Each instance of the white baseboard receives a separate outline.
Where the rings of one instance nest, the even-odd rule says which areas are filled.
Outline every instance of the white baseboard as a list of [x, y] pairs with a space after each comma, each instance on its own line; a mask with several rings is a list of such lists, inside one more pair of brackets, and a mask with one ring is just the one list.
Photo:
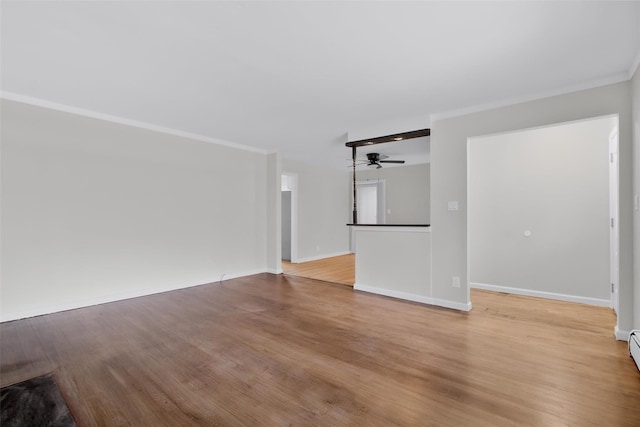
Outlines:
[[470, 311], [472, 307], [472, 303], [462, 303], [448, 300], [444, 300], [420, 295], [381, 288], [356, 283], [354, 286], [354, 290], [377, 294], [426, 304], [439, 306], [452, 309], [464, 311]]
[[218, 282], [236, 278], [259, 274], [267, 271], [263, 269], [259, 269], [240, 273], [225, 274], [222, 278], [219, 276], [203, 282], [186, 284], [182, 284], [157, 288], [148, 288], [127, 292], [118, 293], [92, 298], [83, 299], [71, 301], [60, 304], [56, 304], [35, 309], [17, 312], [9, 313], [4, 312], [0, 313], [0, 323], [49, 314], [92, 306], [145, 296], [156, 294]]
[[342, 251], [340, 252], [335, 252], [335, 253], [319, 255], [311, 257], [302, 258], [298, 258], [295, 263], [300, 263], [319, 260], [329, 258], [346, 255], [353, 253], [350, 251]]
[[[191, 286], [184, 286], [180, 288], [185, 288], [189, 287], [198, 286], [205, 284], [213, 283], [243, 277], [264, 273], [268, 272], [267, 269], [254, 269], [256, 270], [251, 270], [243, 272], [229, 274], [225, 274], [222, 280], [219, 278], [204, 283], [189, 285]], [[175, 289], [180, 289], [179, 287]]]
[[282, 274], [283, 272], [282, 268], [275, 269], [273, 268], [267, 268], [266, 271], [267, 273], [276, 274]]
[[608, 307], [612, 307], [612, 303], [611, 300], [600, 299], [563, 294], [540, 291], [501, 286], [489, 284], [470, 282], [470, 288], [474, 288], [513, 294], [536, 297], [572, 302], [581, 303], [591, 305]]
[[614, 332], [616, 340], [618, 340], [628, 342], [629, 340], [630, 331], [624, 331], [619, 329], [617, 324], [614, 329]]
[[447, 300], [440, 299], [436, 298], [432, 298], [432, 305], [435, 305], [447, 308], [464, 311], [471, 311], [472, 307], [472, 302], [464, 303]]

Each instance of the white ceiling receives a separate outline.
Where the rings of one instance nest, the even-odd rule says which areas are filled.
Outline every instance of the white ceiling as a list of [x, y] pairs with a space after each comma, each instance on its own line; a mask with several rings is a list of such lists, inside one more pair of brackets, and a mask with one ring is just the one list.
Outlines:
[[131, 1], [127, 2], [2, 2], [1, 88], [5, 97], [20, 95], [266, 150], [282, 152], [283, 157], [344, 168], [351, 151], [344, 146], [349, 134], [368, 137], [429, 127], [431, 116], [473, 107], [529, 98], [628, 79], [640, 53], [640, 2], [355, 2], [240, 2]]

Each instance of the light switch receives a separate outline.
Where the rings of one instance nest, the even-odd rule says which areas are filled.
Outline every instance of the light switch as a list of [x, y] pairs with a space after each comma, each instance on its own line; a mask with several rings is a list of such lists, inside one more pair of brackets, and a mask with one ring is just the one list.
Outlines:
[[458, 211], [459, 209], [459, 205], [458, 201], [448, 201], [448, 211]]

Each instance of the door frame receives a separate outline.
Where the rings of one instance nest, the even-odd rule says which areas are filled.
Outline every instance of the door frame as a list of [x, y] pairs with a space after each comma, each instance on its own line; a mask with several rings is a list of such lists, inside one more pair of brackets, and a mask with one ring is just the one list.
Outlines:
[[[386, 224], [386, 186], [385, 179], [376, 179], [374, 180], [361, 180], [355, 182], [356, 189], [358, 185], [371, 185], [376, 184], [377, 192], [377, 219], [379, 224]], [[350, 227], [350, 249], [351, 253], [356, 253], [356, 240], [354, 227]], [[350, 202], [353, 207], [353, 193], [351, 193]]]
[[609, 135], [609, 190], [610, 230], [610, 267], [611, 297], [612, 307], [617, 315], [619, 311], [619, 292], [620, 280], [619, 282], [620, 252], [619, 221], [619, 158], [618, 154], [619, 146], [619, 131], [617, 126]]
[[[298, 200], [299, 196], [298, 179], [298, 174], [293, 172], [282, 171], [281, 176], [284, 177], [286, 176], [290, 186], [289, 190], [291, 191], [291, 231], [290, 235], [291, 237], [291, 263], [298, 263]], [[282, 239], [282, 233], [280, 237]]]
[[467, 300], [471, 301], [470, 295], [471, 281], [471, 257], [469, 239], [470, 220], [472, 211], [469, 201], [469, 196], [470, 156], [469, 146], [476, 138], [486, 136], [513, 133], [528, 130], [560, 126], [567, 124], [611, 117], [616, 117], [616, 125], [609, 135], [609, 193], [610, 221], [612, 218], [614, 227], [610, 227], [610, 245], [609, 249], [610, 281], [615, 285], [611, 286], [611, 298], [609, 305], [614, 311], [616, 315], [616, 324], [615, 329], [617, 338], [620, 283], [619, 281], [620, 267], [619, 207], [620, 203], [619, 195], [620, 189], [619, 158], [619, 113], [605, 115], [543, 125], [494, 133], [495, 134], [480, 135], [467, 137], [466, 151], [467, 191], [466, 197], [467, 205], [466, 237], [467, 255], [466, 259], [467, 269]]

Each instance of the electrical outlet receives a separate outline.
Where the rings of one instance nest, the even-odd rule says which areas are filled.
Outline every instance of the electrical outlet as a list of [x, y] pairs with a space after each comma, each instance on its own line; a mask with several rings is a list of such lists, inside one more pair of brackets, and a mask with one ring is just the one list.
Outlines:
[[452, 287], [456, 288], [460, 288], [460, 277], [458, 276], [452, 276], [451, 282], [452, 286]]
[[320, 251], [320, 247], [318, 244], [316, 247], [317, 252], [319, 253]]

